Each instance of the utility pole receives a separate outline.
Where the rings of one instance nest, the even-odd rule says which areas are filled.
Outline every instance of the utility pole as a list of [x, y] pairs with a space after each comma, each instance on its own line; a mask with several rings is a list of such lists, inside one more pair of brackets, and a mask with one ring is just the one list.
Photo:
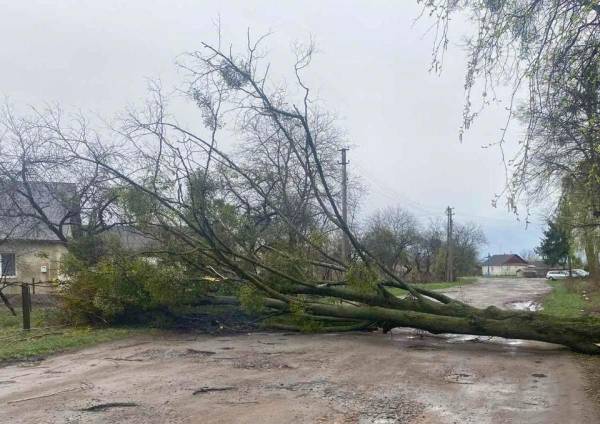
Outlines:
[[[341, 153], [342, 177], [342, 214], [344, 225], [348, 226], [348, 219], [347, 215], [348, 211], [347, 202], [347, 164], [348, 164], [346, 152], [350, 149], [347, 148], [340, 149]], [[342, 260], [348, 260], [350, 256], [351, 249], [349, 240], [345, 232], [343, 232], [342, 245]]]
[[446, 274], [446, 280], [450, 282], [454, 281], [453, 258], [453, 210], [449, 205], [446, 210], [447, 216], [447, 251]]

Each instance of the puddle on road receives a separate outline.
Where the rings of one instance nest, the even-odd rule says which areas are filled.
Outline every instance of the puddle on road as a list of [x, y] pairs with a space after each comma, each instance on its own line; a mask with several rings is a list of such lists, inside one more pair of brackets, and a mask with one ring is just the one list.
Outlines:
[[505, 304], [506, 307], [510, 309], [527, 311], [531, 311], [533, 312], [542, 310], [542, 306], [538, 303], [534, 301], [517, 301], [515, 302], [510, 302]]
[[423, 331], [406, 328], [397, 328], [392, 331], [391, 339], [396, 342], [411, 350], [434, 350], [442, 348], [444, 344], [458, 345], [465, 344], [480, 344], [490, 346], [496, 346], [500, 348], [508, 348], [510, 352], [517, 352], [516, 348], [521, 348], [534, 347], [538, 349], [555, 349], [554, 345], [541, 342], [532, 341], [517, 339], [507, 339], [502, 337], [454, 334], [449, 333], [443, 334], [433, 334]]

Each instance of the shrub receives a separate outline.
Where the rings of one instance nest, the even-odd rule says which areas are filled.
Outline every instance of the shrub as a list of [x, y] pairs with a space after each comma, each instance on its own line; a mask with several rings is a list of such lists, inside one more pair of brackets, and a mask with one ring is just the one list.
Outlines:
[[88, 323], [103, 323], [108, 324], [148, 320], [149, 313], [168, 315], [171, 310], [192, 301], [206, 292], [208, 283], [204, 282], [198, 277], [195, 281], [181, 264], [169, 262], [168, 258], [139, 256], [125, 250], [114, 240], [97, 240], [101, 246], [90, 249], [77, 249], [80, 245], [87, 246], [94, 245], [87, 240], [71, 247], [70, 252], [63, 261], [63, 273], [67, 278], [60, 284], [60, 295], [65, 319], [73, 324]]

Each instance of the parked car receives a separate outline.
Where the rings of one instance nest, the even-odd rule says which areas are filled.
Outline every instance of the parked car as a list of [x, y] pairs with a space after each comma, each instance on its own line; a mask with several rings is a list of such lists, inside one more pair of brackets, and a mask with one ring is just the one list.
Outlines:
[[[555, 270], [549, 271], [546, 275], [546, 279], [555, 280], [569, 278], [569, 270]], [[571, 274], [571, 278], [587, 278], [590, 273], [582, 269], [572, 269]]]
[[569, 272], [567, 271], [562, 270], [556, 271], [557, 270], [553, 271], [548, 271], [546, 275], [546, 279], [553, 280], [565, 279], [569, 277]]

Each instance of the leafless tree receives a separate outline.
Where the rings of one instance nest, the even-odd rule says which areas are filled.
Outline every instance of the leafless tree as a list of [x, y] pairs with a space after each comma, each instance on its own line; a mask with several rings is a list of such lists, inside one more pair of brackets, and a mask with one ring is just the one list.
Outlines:
[[[96, 164], [79, 160], [57, 145], [55, 141], [56, 134], [48, 128], [62, 128], [60, 108], [50, 108], [40, 111], [33, 109], [30, 114], [17, 117], [12, 107], [5, 105], [0, 116], [0, 155], [2, 159], [0, 163], [0, 235], [4, 240], [18, 238], [36, 238], [44, 234], [65, 244], [79, 232], [94, 234], [105, 230], [116, 224], [114, 215], [117, 197], [111, 190], [113, 177]], [[87, 127], [83, 117], [77, 117], [80, 131], [86, 131]], [[79, 138], [88, 138], [94, 135], [83, 132], [75, 135]]]
[[[269, 78], [270, 68], [260, 53], [262, 38], [255, 42], [249, 37], [243, 54], [205, 43], [184, 62], [191, 81], [186, 93], [199, 108], [205, 127], [193, 131], [178, 123], [169, 113], [167, 99], [156, 86], [151, 101], [141, 111], [131, 111], [121, 124], [118, 134], [108, 139], [91, 135], [83, 120], [65, 123], [60, 114], [44, 112], [37, 116], [49, 144], [63, 157], [86, 164], [110, 177], [111, 184], [121, 189], [126, 215], [133, 217], [139, 229], [160, 235], [167, 251], [219, 281], [231, 281], [241, 286], [243, 304], [250, 299], [264, 311], [276, 311], [326, 329], [343, 330], [361, 328], [407, 326], [439, 333], [464, 333], [540, 340], [563, 344], [582, 352], [599, 353], [600, 327], [595, 321], [576, 319], [555, 319], [537, 313], [474, 308], [443, 294], [408, 284], [372, 253], [343, 218], [337, 197], [339, 181], [329, 161], [338, 145], [330, 130], [331, 122], [311, 99], [311, 93], [302, 76], [312, 57], [312, 48], [300, 51], [294, 68], [299, 97], [292, 96], [290, 87], [276, 87]], [[351, 262], [331, 248], [332, 228], [349, 239], [353, 250]], [[240, 299], [210, 295], [192, 302], [239, 303]], [[390, 292], [390, 287], [405, 289], [411, 296], [400, 298]], [[227, 147], [232, 133], [242, 145], [238, 151]]]
[[384, 264], [389, 269], [402, 274], [408, 274], [412, 268], [412, 261], [409, 257], [409, 251], [416, 246], [419, 240], [420, 232], [419, 224], [416, 218], [410, 213], [398, 207], [391, 207], [376, 212], [367, 222], [363, 237], [363, 242], [366, 248]]

